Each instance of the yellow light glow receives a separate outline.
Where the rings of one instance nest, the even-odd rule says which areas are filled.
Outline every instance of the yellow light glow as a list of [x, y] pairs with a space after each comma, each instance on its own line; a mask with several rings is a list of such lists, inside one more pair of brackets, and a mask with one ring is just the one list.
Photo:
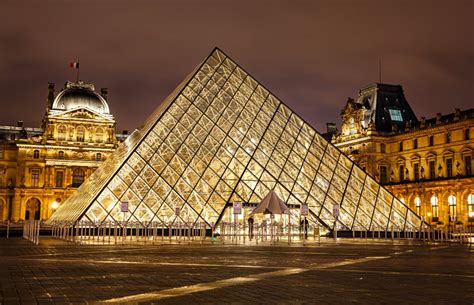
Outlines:
[[471, 211], [468, 213], [469, 217], [474, 217], [474, 211]]
[[51, 204], [51, 208], [54, 210], [55, 210], [59, 207], [59, 203], [55, 201]]

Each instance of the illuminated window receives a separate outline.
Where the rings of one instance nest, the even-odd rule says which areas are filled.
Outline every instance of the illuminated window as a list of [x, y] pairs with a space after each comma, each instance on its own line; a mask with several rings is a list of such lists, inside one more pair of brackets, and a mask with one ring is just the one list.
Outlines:
[[97, 161], [101, 161], [102, 160], [102, 156], [101, 153], [97, 153], [95, 157], [96, 162]]
[[39, 157], [39, 150], [34, 150], [33, 157], [34, 159], [38, 159]]
[[449, 214], [452, 218], [453, 221], [456, 216], [456, 197], [453, 195], [449, 195], [448, 198], [449, 210]]
[[469, 194], [467, 198], [468, 208], [468, 213], [469, 221], [474, 221], [474, 194]]
[[64, 159], [64, 152], [63, 151], [59, 151], [58, 154], [58, 158], [60, 159]]
[[403, 118], [400, 110], [396, 109], [389, 109], [389, 113], [390, 113], [391, 120], [396, 121], [403, 122]]
[[421, 201], [420, 197], [417, 196], [414, 200], [416, 209], [416, 212], [419, 216], [421, 213]]
[[95, 134], [96, 140], [97, 143], [101, 143], [103, 142], [104, 134], [103, 129], [99, 128], [96, 131], [96, 136]]
[[39, 182], [40, 170], [38, 169], [33, 169], [31, 172], [31, 186], [33, 187], [37, 187], [39, 186]]
[[439, 209], [438, 203], [439, 201], [437, 196], [435, 195], [433, 195], [430, 200], [430, 202], [432, 206], [432, 212], [433, 220], [435, 220], [436, 221], [439, 216], [439, 212], [438, 207]]
[[83, 169], [77, 168], [73, 170], [72, 185], [74, 187], [78, 187], [84, 182], [85, 174]]

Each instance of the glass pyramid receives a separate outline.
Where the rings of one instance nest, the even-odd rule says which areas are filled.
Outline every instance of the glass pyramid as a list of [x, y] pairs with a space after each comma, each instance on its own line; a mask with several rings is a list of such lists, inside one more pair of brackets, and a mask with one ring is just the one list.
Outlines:
[[219, 223], [231, 202], [258, 203], [273, 189], [284, 202], [295, 209], [305, 203], [309, 208], [311, 221], [316, 221], [328, 228], [333, 228], [335, 220], [332, 214], [334, 204], [340, 204], [340, 215], [337, 222], [338, 229], [353, 230], [376, 230], [394, 227], [398, 230], [418, 229], [423, 222], [417, 215], [369, 176], [336, 148], [325, 140], [318, 132], [260, 84], [220, 50], [216, 48], [175, 90], [150, 116], [141, 128], [135, 131], [52, 216], [48, 222], [88, 220], [98, 223], [106, 221], [124, 221], [120, 203], [128, 202], [129, 211], [125, 220], [139, 222], [146, 226], [149, 222], [204, 221], [208, 224]]

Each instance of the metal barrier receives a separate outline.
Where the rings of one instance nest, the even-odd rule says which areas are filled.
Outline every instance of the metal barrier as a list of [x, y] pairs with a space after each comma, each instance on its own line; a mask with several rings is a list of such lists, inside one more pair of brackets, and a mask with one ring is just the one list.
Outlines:
[[24, 238], [32, 242], [37, 245], [38, 245], [40, 232], [41, 222], [40, 220], [29, 220], [24, 222], [23, 231], [23, 238]]

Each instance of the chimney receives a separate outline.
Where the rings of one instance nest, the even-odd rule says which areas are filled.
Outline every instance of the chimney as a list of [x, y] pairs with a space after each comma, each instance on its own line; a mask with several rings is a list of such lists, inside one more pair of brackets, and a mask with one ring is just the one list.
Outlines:
[[17, 127], [19, 127], [23, 128], [23, 122], [24, 121], [20, 120], [18, 121], [17, 122]]
[[436, 124], [441, 124], [441, 118], [442, 120], [441, 113], [437, 113], [436, 116]]
[[461, 114], [461, 110], [459, 108], [455, 108], [455, 115], [454, 120], [457, 121], [460, 119]]
[[337, 130], [336, 123], [332, 123], [328, 122], [330, 123], [326, 123], [327, 131], [327, 133], [335, 133]]
[[47, 104], [47, 108], [50, 109], [51, 109], [54, 101], [54, 88], [55, 84], [50, 82], [49, 84], [48, 82], [48, 89]]
[[108, 89], [106, 88], [101, 88], [101, 94], [103, 98], [107, 101], [108, 97]]

